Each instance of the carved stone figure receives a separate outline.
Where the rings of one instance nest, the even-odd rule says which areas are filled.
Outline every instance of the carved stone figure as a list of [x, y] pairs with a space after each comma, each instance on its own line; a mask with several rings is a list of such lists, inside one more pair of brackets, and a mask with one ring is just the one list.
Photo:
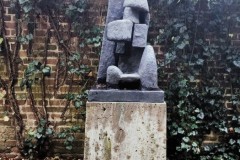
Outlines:
[[109, 0], [109, 5], [107, 18], [107, 22], [104, 35], [103, 42], [102, 51], [98, 73], [98, 83], [106, 83], [109, 88], [126, 89], [153, 90], [157, 90], [158, 88], [157, 81], [158, 83], [157, 72], [157, 65], [154, 51], [152, 46], [147, 45], [147, 37], [150, 19], [149, 8], [147, 0]]

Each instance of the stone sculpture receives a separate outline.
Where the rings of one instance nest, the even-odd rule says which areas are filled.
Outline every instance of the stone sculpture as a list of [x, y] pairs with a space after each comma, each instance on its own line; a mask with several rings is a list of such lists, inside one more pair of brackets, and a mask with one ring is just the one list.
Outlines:
[[152, 46], [147, 45], [147, 37], [149, 25], [150, 17], [149, 12], [149, 8], [147, 0], [109, 0], [109, 7], [106, 27], [104, 37], [102, 50], [102, 54], [100, 60], [98, 75], [98, 83], [107, 83], [108, 87], [112, 88], [125, 89], [155, 90], [159, 89], [158, 88], [157, 81], [157, 65], [154, 51]]

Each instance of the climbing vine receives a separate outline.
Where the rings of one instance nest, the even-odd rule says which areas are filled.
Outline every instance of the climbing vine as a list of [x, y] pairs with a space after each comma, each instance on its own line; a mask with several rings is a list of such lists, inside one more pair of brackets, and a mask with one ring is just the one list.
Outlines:
[[[238, 10], [240, 6], [239, 1], [235, 0], [228, 1], [224, 0], [173, 0], [169, 1], [161, 0], [159, 4], [158, 8], [154, 7], [157, 11], [152, 20], [152, 27], [159, 32], [158, 36], [152, 39], [152, 43], [158, 44], [164, 46], [164, 58], [159, 60], [159, 75], [160, 84], [165, 91], [168, 110], [168, 155], [169, 159], [199, 159], [203, 160], [222, 159], [234, 160], [239, 159], [240, 147], [240, 115], [239, 111], [240, 101], [239, 89], [240, 59], [240, 47], [234, 44], [234, 40], [240, 20], [240, 16]], [[218, 138], [218, 143], [212, 144], [207, 143], [206, 135], [213, 134]], [[159, 26], [160, 23], [164, 27]]]
[[[47, 99], [49, 95], [47, 92], [47, 77], [54, 77], [54, 96], [58, 96], [60, 88], [64, 85], [68, 85], [68, 93], [61, 97], [65, 99], [65, 106], [62, 110], [61, 118], [64, 123], [67, 119], [66, 112], [74, 106], [77, 116], [84, 120], [85, 110], [85, 103], [87, 99], [87, 90], [94, 82], [93, 72], [89, 65], [84, 62], [88, 53], [90, 48], [94, 48], [96, 53], [100, 51], [102, 29], [96, 25], [95, 19], [90, 16], [88, 10], [92, 4], [85, 0], [78, 0], [62, 2], [55, 0], [51, 1], [43, 0], [11, 0], [11, 4], [9, 9], [13, 12], [16, 18], [15, 24], [16, 36], [14, 48], [10, 47], [9, 39], [7, 36], [5, 16], [6, 14], [5, 2], [0, 0], [0, 50], [3, 54], [8, 75], [8, 79], [0, 76], [0, 99], [5, 98], [5, 104], [9, 106], [10, 110], [6, 113], [11, 112], [16, 125], [16, 135], [19, 149], [24, 157], [32, 159], [42, 159], [49, 156], [53, 138], [65, 138], [66, 148], [72, 150], [71, 144], [74, 140], [74, 136], [71, 138], [64, 136], [63, 132], [58, 134], [53, 129], [57, 127], [53, 122], [49, 121], [49, 115]], [[19, 99], [16, 95], [18, 86], [26, 92], [26, 99], [29, 103], [31, 110], [36, 121], [36, 128], [27, 130], [20, 110]], [[53, 72], [52, 67], [48, 65], [48, 60], [51, 55], [50, 51], [51, 39], [56, 39], [57, 45], [62, 52], [58, 52], [56, 68]], [[40, 42], [36, 40], [37, 36], [36, 32], [39, 26], [39, 21], [43, 21], [47, 24], [45, 38]], [[25, 47], [27, 52], [28, 64], [25, 68], [22, 60], [19, 56], [21, 47]], [[66, 135], [72, 135], [73, 132], [79, 132], [82, 126], [78, 126], [65, 131]], [[71, 38], [77, 38], [78, 47], [74, 51], [71, 47]], [[33, 49], [37, 42], [44, 44], [41, 50]], [[35, 95], [35, 87], [40, 87], [41, 93], [40, 97]], [[79, 91], [73, 90], [73, 85], [82, 85]], [[24, 70], [23, 75], [18, 74], [20, 70]], [[11, 117], [7, 114], [7, 118]], [[40, 103], [36, 103], [38, 100]]]

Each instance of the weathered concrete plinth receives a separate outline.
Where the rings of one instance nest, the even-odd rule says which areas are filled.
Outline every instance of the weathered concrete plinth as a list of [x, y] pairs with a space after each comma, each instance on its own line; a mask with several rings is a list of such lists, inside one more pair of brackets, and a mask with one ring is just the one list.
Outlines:
[[87, 102], [85, 134], [85, 144], [84, 159], [87, 160], [166, 160], [166, 103], [155, 103], [133, 102]]

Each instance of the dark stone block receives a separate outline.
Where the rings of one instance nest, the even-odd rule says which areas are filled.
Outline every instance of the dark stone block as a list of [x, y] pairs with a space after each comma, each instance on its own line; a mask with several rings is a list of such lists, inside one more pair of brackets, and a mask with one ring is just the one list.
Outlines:
[[164, 101], [164, 91], [160, 90], [153, 91], [149, 91], [131, 90], [118, 90], [114, 89], [110, 90], [103, 90], [93, 89], [89, 91], [88, 100], [88, 101], [93, 102], [140, 102], [159, 103], [163, 103]]

